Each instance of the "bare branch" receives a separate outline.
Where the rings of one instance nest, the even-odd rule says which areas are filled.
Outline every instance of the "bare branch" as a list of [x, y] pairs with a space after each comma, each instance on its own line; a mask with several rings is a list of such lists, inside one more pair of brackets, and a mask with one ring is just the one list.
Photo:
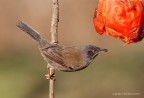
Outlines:
[[52, 43], [57, 44], [58, 42], [58, 29], [59, 15], [59, 5], [58, 0], [53, 0], [52, 9], [53, 10], [52, 15], [51, 29], [51, 35], [52, 33], [51, 39]]
[[[59, 4], [58, 0], [53, 0], [52, 9], [52, 17], [51, 28], [51, 32], [50, 30], [51, 34], [51, 41], [53, 44], [57, 44], [58, 42], [58, 29], [59, 15]], [[54, 75], [52, 76], [54, 77], [50, 78], [49, 83], [49, 98], [54, 98], [55, 97], [54, 94], [54, 87], [55, 75], [54, 71], [56, 71], [52, 68], [50, 68], [49, 71], [49, 76]]]

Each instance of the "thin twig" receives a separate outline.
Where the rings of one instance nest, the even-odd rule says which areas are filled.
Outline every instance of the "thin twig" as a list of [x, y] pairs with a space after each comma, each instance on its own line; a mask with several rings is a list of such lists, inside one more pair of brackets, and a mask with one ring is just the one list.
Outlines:
[[[58, 42], [58, 29], [59, 15], [59, 4], [58, 0], [53, 0], [52, 5], [52, 17], [51, 28], [51, 32], [50, 30], [51, 34], [51, 41], [53, 44], [57, 44]], [[49, 71], [49, 76], [54, 75], [52, 76], [54, 77], [50, 78], [49, 83], [49, 98], [54, 98], [55, 97], [54, 94], [54, 87], [55, 75], [54, 70], [55, 69], [51, 68], [47, 71]]]
[[58, 29], [59, 15], [59, 4], [58, 0], [53, 0], [52, 9], [53, 10], [52, 15], [51, 29], [51, 35], [52, 33], [51, 37], [51, 41], [53, 44], [57, 44], [58, 42]]

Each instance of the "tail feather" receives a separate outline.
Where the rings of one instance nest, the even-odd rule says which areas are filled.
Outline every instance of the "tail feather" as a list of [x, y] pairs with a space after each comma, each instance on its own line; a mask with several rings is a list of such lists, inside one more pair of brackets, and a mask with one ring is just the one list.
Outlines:
[[26, 33], [35, 40], [35, 41], [40, 42], [42, 38], [41, 37], [39, 33], [30, 26], [25, 23], [21, 21], [17, 21], [19, 22], [16, 24], [17, 27]]

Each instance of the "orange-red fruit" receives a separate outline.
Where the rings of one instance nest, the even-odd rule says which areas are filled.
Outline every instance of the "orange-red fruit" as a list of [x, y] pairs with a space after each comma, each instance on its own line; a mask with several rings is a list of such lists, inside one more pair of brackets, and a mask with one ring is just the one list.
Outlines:
[[112, 36], [119, 39], [128, 44], [130, 43], [134, 43], [140, 41], [144, 38], [144, 0], [99, 0], [99, 3], [95, 11], [94, 20], [94, 25], [96, 30], [99, 34], [103, 34], [105, 32], [108, 34], [106, 35]]

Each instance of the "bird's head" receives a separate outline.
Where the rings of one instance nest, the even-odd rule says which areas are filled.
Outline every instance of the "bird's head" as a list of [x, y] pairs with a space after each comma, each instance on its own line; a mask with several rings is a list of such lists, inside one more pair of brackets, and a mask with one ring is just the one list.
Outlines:
[[102, 52], [107, 52], [109, 50], [105, 49], [102, 49], [96, 46], [92, 45], [89, 45], [85, 47], [85, 50], [87, 54], [87, 56], [89, 59], [93, 59], [97, 56]]

